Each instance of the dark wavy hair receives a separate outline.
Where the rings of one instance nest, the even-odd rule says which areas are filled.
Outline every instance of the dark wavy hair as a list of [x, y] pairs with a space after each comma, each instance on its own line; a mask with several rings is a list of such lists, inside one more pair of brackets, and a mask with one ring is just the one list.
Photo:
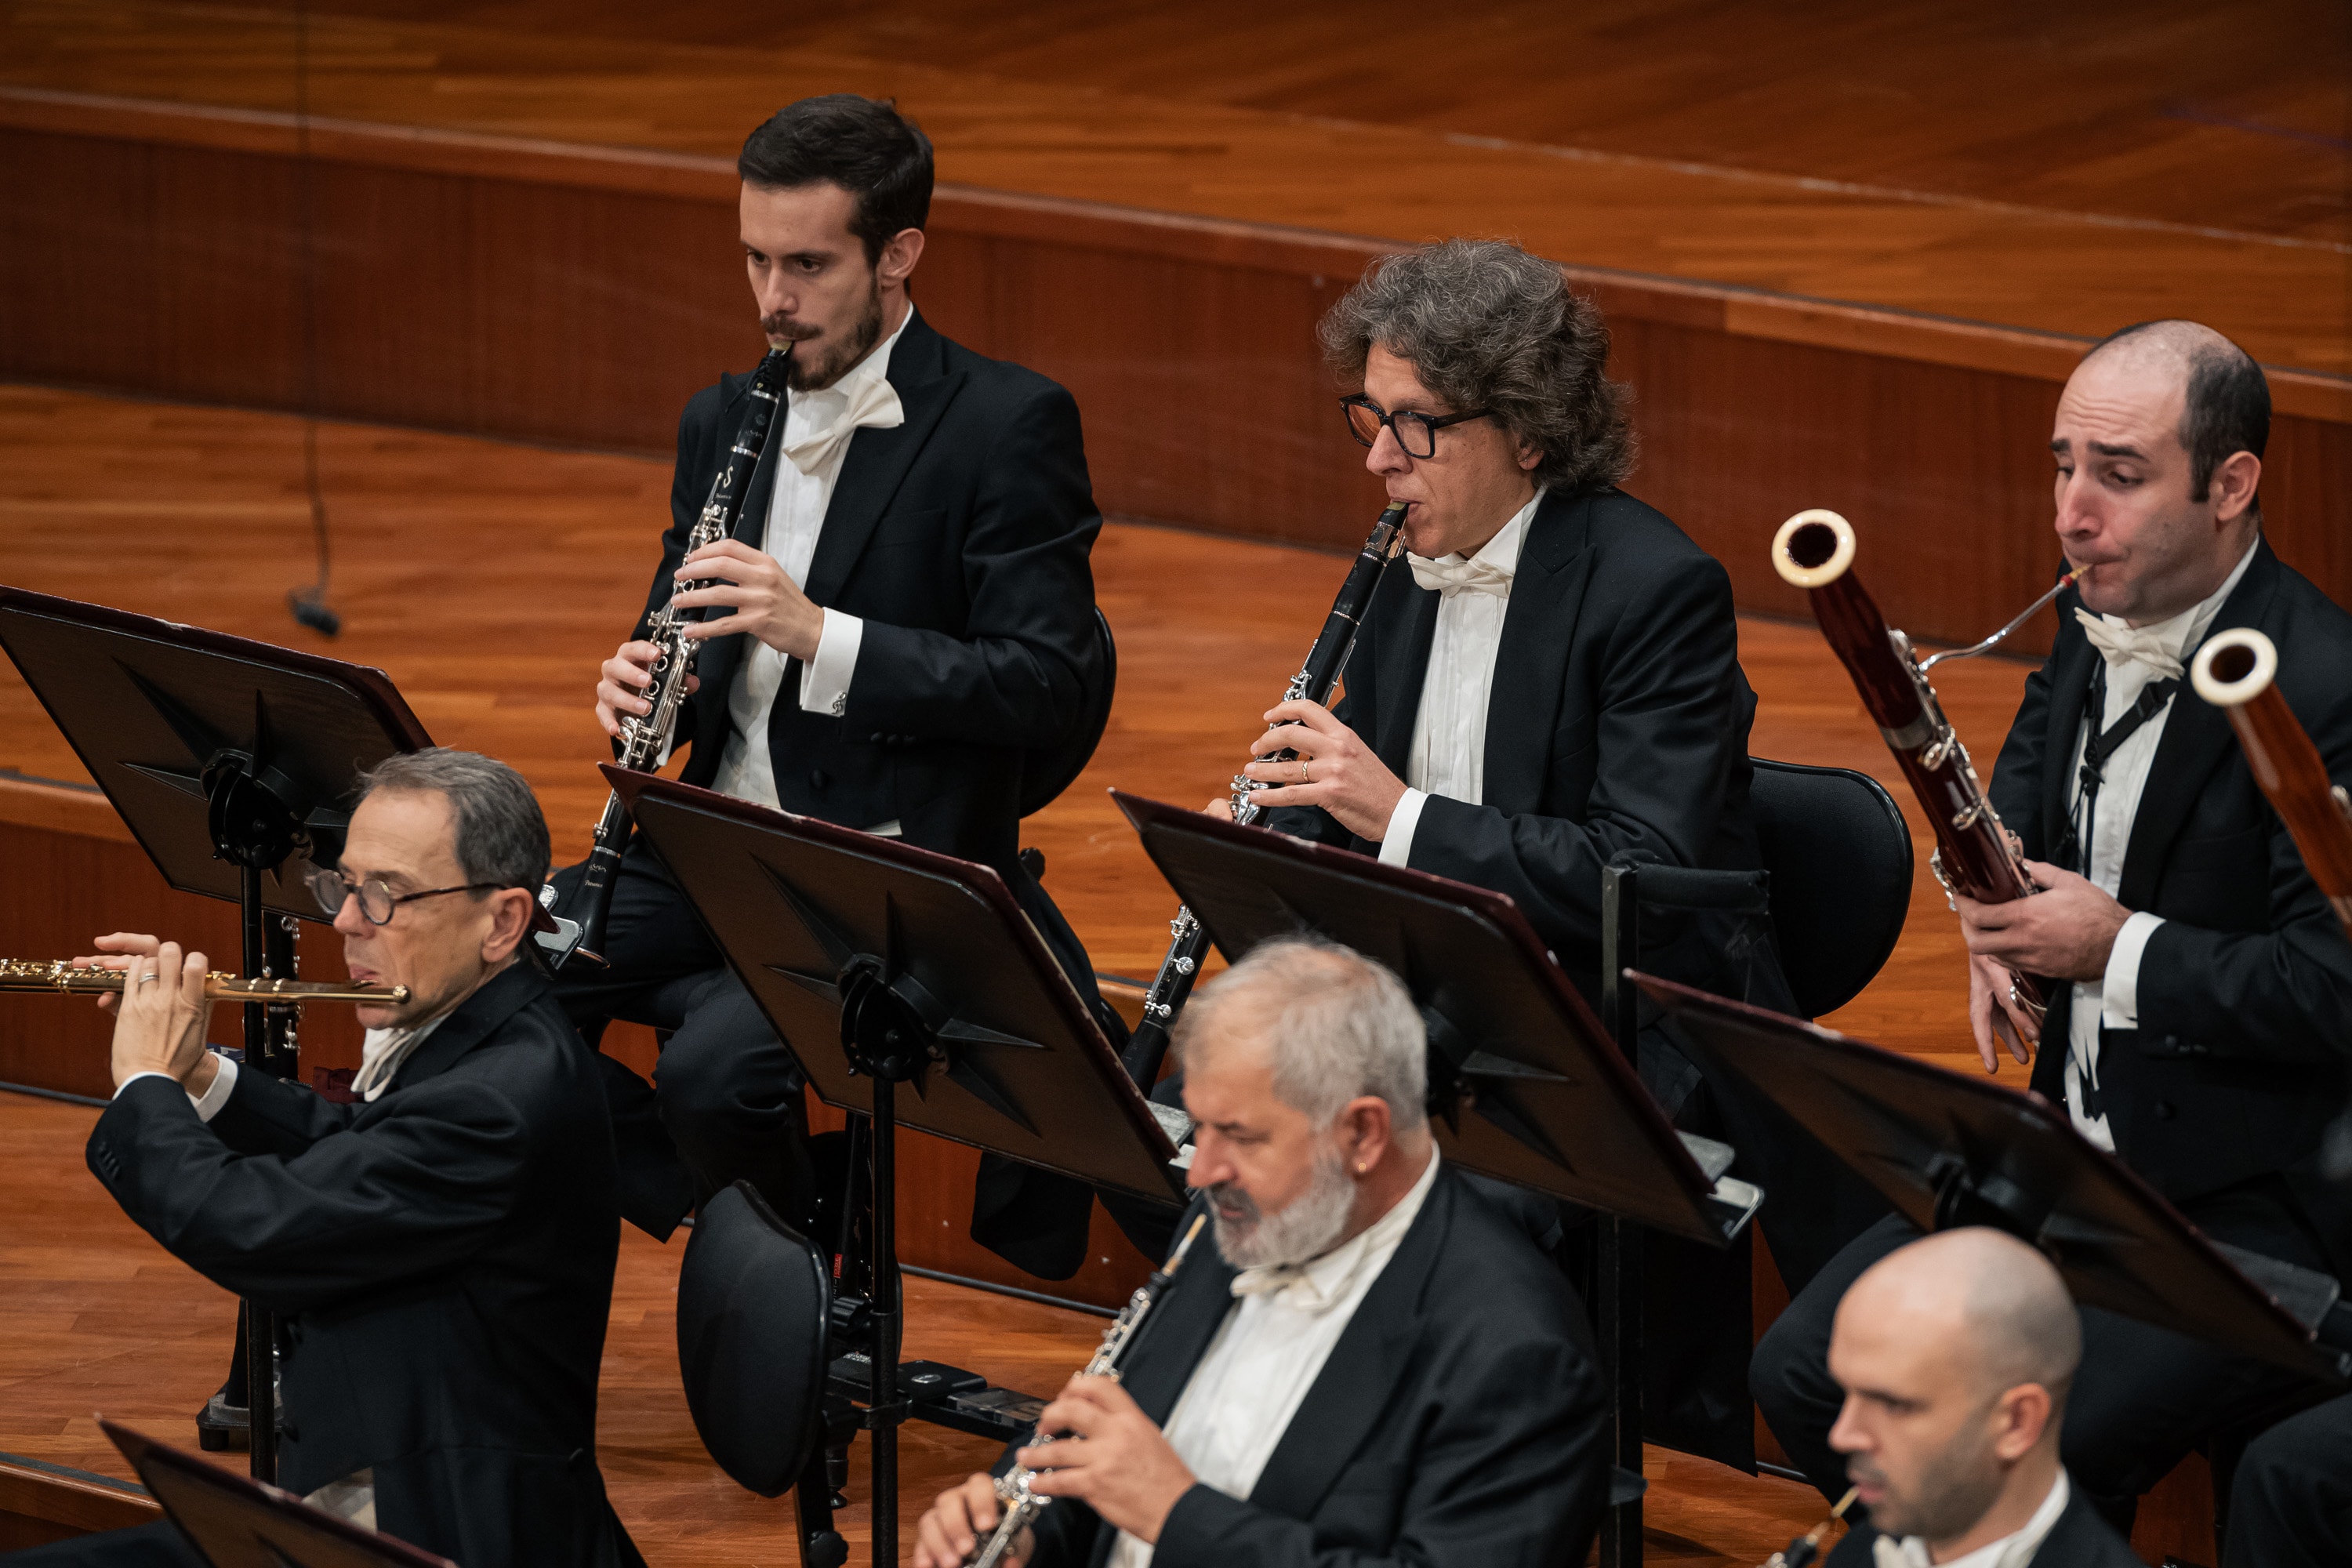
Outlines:
[[1638, 445], [1630, 422], [1631, 388], [1604, 376], [1611, 338], [1597, 307], [1570, 290], [1559, 268], [1507, 241], [1455, 239], [1378, 259], [1323, 318], [1318, 331], [1327, 361], [1343, 380], [1360, 383], [1371, 345], [1412, 363], [1419, 380], [1457, 411], [1488, 408], [1513, 436], [1542, 453], [1533, 477], [1545, 487], [1570, 494], [1614, 486], [1633, 471]]
[[883, 245], [901, 230], [925, 228], [934, 184], [932, 146], [919, 128], [898, 111], [894, 102], [842, 93], [806, 98], [785, 107], [751, 132], [739, 157], [739, 176], [751, 185], [782, 190], [826, 181], [846, 189], [856, 201], [850, 231], [862, 240], [869, 267], [878, 260]]

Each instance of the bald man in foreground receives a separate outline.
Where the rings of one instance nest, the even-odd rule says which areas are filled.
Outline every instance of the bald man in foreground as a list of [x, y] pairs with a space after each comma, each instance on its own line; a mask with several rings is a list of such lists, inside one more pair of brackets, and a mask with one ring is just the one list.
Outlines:
[[1870, 1515], [1829, 1556], [1830, 1568], [2135, 1568], [2139, 1560], [2068, 1479], [2058, 1451], [2061, 1417], [2082, 1351], [2075, 1309], [2053, 1268], [2032, 1247], [1995, 1230], [1970, 1228], [1940, 1233], [1902, 1247], [1871, 1268], [1848, 1290], [1837, 1312], [1828, 1361], [1845, 1398], [1830, 1438]]
[[[2026, 1061], [2038, 1026], [2006, 1003], [2009, 969], [2038, 977], [2049, 1005], [2027, 1085], [2064, 1111], [2083, 1139], [2113, 1152], [2211, 1239], [2343, 1279], [2352, 1264], [2317, 1158], [2323, 1134], [2352, 1089], [2341, 1046], [2352, 1037], [2352, 946], [2258, 784], [2221, 710], [2181, 692], [2181, 674], [2204, 639], [2226, 627], [2257, 627], [2280, 649], [2278, 688], [2338, 780], [2352, 781], [2352, 616], [2275, 555], [2263, 537], [2259, 493], [2271, 405], [2263, 370], [2225, 337], [2190, 321], [2126, 328], [2085, 355], [2060, 397], [2052, 436], [2055, 542], [2082, 575], [2058, 600], [2059, 630], [2047, 661], [2030, 677], [1989, 789], [2041, 892], [1999, 906], [1956, 900], [1970, 957], [1970, 1012], [1986, 1070]], [[2139, 1497], [2217, 1430], [2273, 1417], [2306, 1394], [2294, 1375], [2163, 1329], [2085, 1309], [2084, 1363], [2064, 1418], [2064, 1463], [2112, 1523], [2127, 1530]], [[1825, 1364], [1832, 1313], [1850, 1282], [1917, 1232], [1897, 1218], [1866, 1230], [1805, 1287], [1759, 1344], [1749, 1377], [1760, 1408], [1794, 1463], [1832, 1497], [1843, 1469], [1825, 1440], [1841, 1399]]]

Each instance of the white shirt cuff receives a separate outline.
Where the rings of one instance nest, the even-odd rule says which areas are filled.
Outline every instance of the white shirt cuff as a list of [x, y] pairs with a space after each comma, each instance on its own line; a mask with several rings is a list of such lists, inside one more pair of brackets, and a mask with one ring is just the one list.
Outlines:
[[[189, 1099], [200, 1120], [208, 1123], [226, 1103], [234, 1090], [239, 1066], [234, 1059], [215, 1053], [217, 1068], [213, 1083], [203, 1096], [189, 1095]], [[151, 1070], [131, 1074], [115, 1091], [116, 1098], [131, 1083], [147, 1077], [170, 1078], [169, 1074]]]
[[1408, 867], [1412, 840], [1423, 805], [1429, 797], [1425, 792], [1407, 787], [1393, 809], [1384, 832], [1378, 857], [1381, 863], [1397, 867]]
[[2162, 918], [2145, 911], [2130, 913], [2114, 941], [2103, 977], [2102, 998], [2102, 1024], [2108, 1028], [2135, 1028], [2138, 1027], [2137, 989], [2138, 973], [2146, 945], [2163, 921]]
[[800, 686], [800, 706], [803, 710], [842, 717], [862, 642], [863, 619], [827, 607], [822, 610], [823, 626], [814, 657], [803, 665]]

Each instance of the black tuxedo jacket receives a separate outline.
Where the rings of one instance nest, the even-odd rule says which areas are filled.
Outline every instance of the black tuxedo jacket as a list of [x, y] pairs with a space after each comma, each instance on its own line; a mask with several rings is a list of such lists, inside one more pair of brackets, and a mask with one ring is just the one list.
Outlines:
[[613, 1144], [596, 1068], [539, 975], [520, 963], [490, 979], [418, 1046], [375, 1102], [341, 1105], [247, 1069], [209, 1126], [199, 1120], [178, 1083], [158, 1076], [129, 1083], [99, 1121], [86, 1151], [89, 1166], [131, 1217], [178, 1258], [219, 1285], [283, 1315], [281, 1484], [300, 1494], [372, 1467], [380, 1528], [475, 1568], [640, 1562], [607, 1503], [594, 1458], [596, 1392], [618, 1247]]
[[[2117, 899], [2127, 909], [2165, 918], [2146, 947], [2137, 979], [2138, 1030], [2103, 1032], [2100, 1086], [2119, 1155], [2171, 1199], [2189, 1200], [2276, 1171], [2325, 1206], [2327, 1195], [2298, 1171], [2346, 1098], [2345, 1042], [2352, 1037], [2352, 947], [2257, 784], [2222, 711], [2205, 702], [2184, 684], [2170, 705], [2128, 839]], [[2352, 619], [2303, 576], [2279, 563], [2265, 541], [2211, 626], [2260, 628], [2279, 647], [2278, 687], [2338, 780], [2352, 780]], [[2074, 750], [2097, 655], [2073, 616], [2079, 601], [2071, 588], [2059, 598], [2060, 633], [2050, 657], [2029, 681], [1990, 787], [1995, 807], [2034, 859], [2049, 859], [2066, 831]], [[2033, 1089], [2062, 1104], [2070, 985], [2046, 982], [2051, 1026], [2030, 1079]]]
[[[804, 586], [812, 602], [866, 620], [860, 652], [842, 717], [806, 712], [798, 704], [801, 662], [789, 659], [768, 729], [779, 799], [785, 810], [860, 828], [898, 819], [908, 843], [1005, 869], [1016, 858], [1023, 750], [1058, 745], [1076, 724], [1085, 693], [1108, 679], [1097, 649], [1089, 552], [1101, 525], [1090, 492], [1076, 404], [1061, 386], [1023, 367], [982, 357], [944, 338], [914, 313], [893, 350], [887, 374], [906, 416], [897, 428], [860, 428], [850, 440]], [[681, 419], [671, 503], [673, 519], [647, 599], [646, 618], [668, 600], [676, 567], [742, 416], [743, 379], [730, 376], [694, 395]], [[706, 786], [716, 773], [730, 731], [728, 700], [746, 639], [740, 635], [709, 641], [697, 658], [700, 689], [680, 717], [678, 741], [693, 745], [683, 779]], [[782, 455], [782, 414], [741, 510], [736, 537], [760, 548]]]
[[[1751, 772], [1746, 749], [1756, 701], [1738, 662], [1737, 624], [1727, 574], [1663, 514], [1615, 489], [1579, 495], [1548, 494], [1530, 521], [1519, 556], [1490, 688], [1480, 805], [1433, 795], [1423, 810], [1411, 848], [1411, 867], [1510, 895], [1590, 1000], [1599, 996], [1601, 870], [1625, 852], [1677, 867], [1748, 870], [1761, 865], [1748, 799]], [[1356, 641], [1335, 715], [1368, 741], [1396, 776], [1405, 777], [1441, 598], [1401, 567], [1385, 574]], [[1790, 1006], [1775, 957], [1733, 939], [1718, 921], [1650, 921], [1641, 959], [1643, 968], [1765, 1006]], [[1377, 855], [1318, 807], [1268, 813], [1269, 826]]]
[[[1343, 1332], [1245, 1501], [1198, 1484], [1175, 1505], [1156, 1544], [1154, 1568], [1283, 1568], [1404, 1561], [1432, 1568], [1582, 1563], [1597, 1529], [1609, 1473], [1605, 1388], [1579, 1302], [1526, 1237], [1448, 1166], [1442, 1168], [1422, 1210]], [[1197, 1247], [1139, 1335], [1124, 1369], [1124, 1384], [1152, 1420], [1163, 1425], [1232, 1305], [1233, 1271], [1212, 1248]], [[1037, 1522], [1039, 1568], [1075, 1568], [1105, 1561], [1117, 1534], [1085, 1505], [1065, 1500], [1044, 1510]]]
[[[2141, 1562], [2126, 1541], [2100, 1518], [2079, 1486], [2071, 1489], [2067, 1505], [2031, 1561], [2040, 1568], [2140, 1568]], [[1839, 1542], [1826, 1559], [1826, 1568], [1874, 1568], [1874, 1543], [1880, 1534], [1866, 1522], [1858, 1525]]]

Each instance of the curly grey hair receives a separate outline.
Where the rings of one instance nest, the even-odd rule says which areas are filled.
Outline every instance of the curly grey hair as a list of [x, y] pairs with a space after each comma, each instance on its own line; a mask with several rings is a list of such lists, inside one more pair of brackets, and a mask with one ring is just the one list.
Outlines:
[[1360, 382], [1371, 345], [1412, 363], [1419, 380], [1456, 411], [1488, 408], [1512, 435], [1542, 453], [1533, 477], [1546, 488], [1571, 494], [1617, 485], [1633, 470], [1638, 445], [1630, 422], [1631, 388], [1604, 377], [1610, 335], [1597, 307], [1570, 290], [1559, 268], [1507, 241], [1454, 239], [1377, 260], [1324, 317], [1318, 331], [1328, 362], [1342, 379]]

